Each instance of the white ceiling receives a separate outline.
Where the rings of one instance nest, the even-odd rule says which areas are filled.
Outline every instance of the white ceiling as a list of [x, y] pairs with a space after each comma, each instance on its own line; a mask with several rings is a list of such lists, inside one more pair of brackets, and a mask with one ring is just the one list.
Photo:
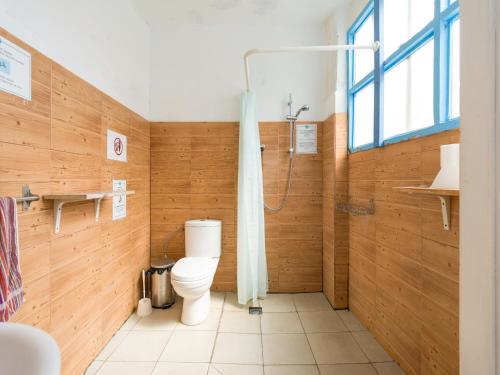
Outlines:
[[132, 0], [139, 14], [152, 26], [207, 26], [218, 25], [261, 26], [292, 25], [322, 25], [337, 6], [347, 3], [350, 0]]

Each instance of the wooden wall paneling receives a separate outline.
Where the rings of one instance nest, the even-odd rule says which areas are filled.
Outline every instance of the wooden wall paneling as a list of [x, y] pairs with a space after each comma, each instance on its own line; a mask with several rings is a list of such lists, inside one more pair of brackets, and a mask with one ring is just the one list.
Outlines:
[[347, 155], [347, 118], [345, 114], [334, 114], [323, 123], [323, 195], [322, 199], [323, 213], [323, 292], [334, 308], [346, 308], [348, 301], [348, 247], [349, 239], [348, 218], [346, 214], [338, 211], [336, 205], [347, 201], [348, 182]]
[[[63, 374], [77, 374], [82, 372], [133, 310], [139, 291], [139, 271], [149, 264], [150, 231], [149, 216], [150, 187], [149, 142], [149, 123], [56, 63], [31, 48], [0, 28], [0, 34], [31, 52], [32, 58], [33, 99], [29, 102], [5, 93], [0, 93], [0, 119], [2, 126], [0, 133], [0, 194], [4, 196], [21, 196], [22, 184], [29, 184], [32, 192], [43, 195], [66, 192], [110, 190], [112, 178], [126, 178], [129, 188], [137, 191], [136, 195], [129, 198], [128, 217], [123, 220], [112, 222], [110, 199], [103, 202], [100, 223], [95, 222], [93, 202], [64, 205], [61, 234], [53, 234], [53, 215], [51, 202], [41, 200], [33, 203], [27, 212], [18, 207], [21, 255], [21, 268], [27, 300], [12, 320], [41, 327], [53, 335], [62, 349]], [[105, 133], [108, 126], [126, 134], [129, 141], [129, 163], [107, 162], [105, 150]]]
[[[223, 220], [223, 252], [213, 286], [215, 290], [236, 291], [236, 226], [237, 202], [238, 123], [153, 123], [151, 129], [151, 239], [153, 254], [160, 254], [165, 234], [181, 227], [186, 219], [210, 217]], [[322, 160], [321, 151], [315, 156], [301, 155], [296, 157], [295, 174], [289, 204], [282, 212], [276, 215], [266, 214], [266, 244], [270, 291], [320, 291], [322, 287], [321, 273], [322, 253]], [[278, 204], [278, 199], [284, 192], [288, 162], [288, 123], [260, 123], [261, 142], [267, 145], [263, 160], [264, 189], [266, 202], [274, 206]], [[169, 254], [175, 258], [184, 257], [184, 242], [183, 233], [179, 233], [169, 241]], [[321, 142], [321, 124], [319, 124], [319, 142]]]
[[349, 307], [373, 333], [408, 374], [423, 375], [458, 375], [458, 279], [459, 260], [458, 247], [458, 198], [452, 199], [452, 225], [450, 231], [443, 231], [439, 202], [436, 198], [404, 194], [393, 191], [394, 186], [430, 184], [439, 170], [439, 148], [441, 144], [456, 143], [461, 140], [458, 129], [385, 147], [349, 155], [349, 200], [358, 204], [366, 204], [371, 199], [375, 199], [375, 215], [361, 217], [349, 216]]

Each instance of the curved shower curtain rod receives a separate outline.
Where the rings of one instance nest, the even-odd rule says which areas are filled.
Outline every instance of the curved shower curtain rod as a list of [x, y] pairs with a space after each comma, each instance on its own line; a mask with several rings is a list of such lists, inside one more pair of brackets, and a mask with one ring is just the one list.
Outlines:
[[331, 45], [309, 46], [288, 47], [273, 49], [256, 49], [248, 50], [244, 55], [245, 74], [247, 90], [250, 90], [249, 59], [250, 56], [258, 54], [278, 53], [295, 52], [331, 52], [345, 50], [345, 51], [358, 49], [373, 50], [375, 53], [380, 47], [380, 42], [377, 41], [370, 45]]

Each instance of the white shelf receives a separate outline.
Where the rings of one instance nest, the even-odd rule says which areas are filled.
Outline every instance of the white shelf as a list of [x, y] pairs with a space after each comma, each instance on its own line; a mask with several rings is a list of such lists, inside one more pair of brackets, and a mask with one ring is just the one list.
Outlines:
[[459, 197], [460, 193], [460, 189], [439, 189], [430, 187], [422, 186], [418, 186], [414, 187], [393, 187], [393, 190], [410, 194], [430, 195], [439, 197], [442, 213], [443, 225], [443, 229], [447, 231], [450, 229], [451, 220], [451, 216], [450, 207], [451, 197]]
[[[53, 200], [54, 218], [54, 230], [56, 234], [60, 232], [61, 224], [62, 208], [64, 204], [93, 200], [95, 207], [95, 219], [97, 223], [100, 215], [100, 206], [102, 199], [109, 198], [123, 194], [119, 192], [90, 192], [86, 193], [72, 193], [49, 195], [42, 196], [44, 200]], [[135, 191], [130, 190], [125, 192], [126, 196], [135, 194]]]

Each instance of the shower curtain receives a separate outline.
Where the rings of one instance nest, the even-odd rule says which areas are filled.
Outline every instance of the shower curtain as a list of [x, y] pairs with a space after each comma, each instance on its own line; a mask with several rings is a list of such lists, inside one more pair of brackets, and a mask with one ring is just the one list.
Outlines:
[[267, 264], [266, 260], [265, 245], [264, 206], [262, 168], [261, 160], [259, 128], [256, 113], [256, 103], [255, 94], [249, 90], [242, 94], [239, 136], [238, 200], [237, 235], [237, 278], [238, 300], [239, 304], [245, 304], [250, 300], [265, 297], [268, 289]]

